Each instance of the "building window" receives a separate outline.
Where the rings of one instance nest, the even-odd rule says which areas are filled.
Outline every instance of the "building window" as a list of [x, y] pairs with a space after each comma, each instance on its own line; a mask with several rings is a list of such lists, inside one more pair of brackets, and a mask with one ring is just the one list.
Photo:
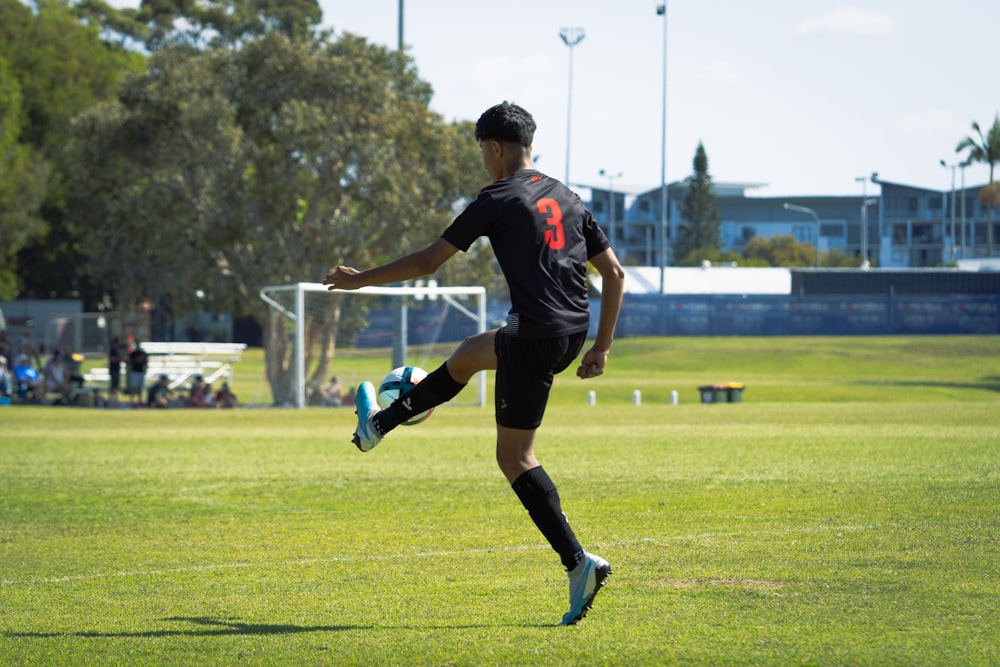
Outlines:
[[907, 227], [903, 224], [892, 225], [892, 243], [895, 245], [907, 245]]
[[650, 213], [650, 203], [648, 199], [644, 199], [639, 201], [638, 206], [638, 210], [642, 213]]
[[935, 243], [940, 241], [940, 237], [938, 233], [938, 225], [934, 223], [927, 223], [923, 224], [913, 224], [912, 231], [912, 242], [914, 245], [921, 244]]

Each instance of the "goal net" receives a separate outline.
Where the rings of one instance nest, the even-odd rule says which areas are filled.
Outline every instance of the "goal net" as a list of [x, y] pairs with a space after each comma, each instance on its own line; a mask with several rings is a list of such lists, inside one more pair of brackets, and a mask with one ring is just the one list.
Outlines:
[[107, 354], [107, 350], [112, 322], [112, 313], [73, 313], [56, 315], [49, 318], [46, 328], [44, 340], [49, 347], [83, 355], [87, 357], [99, 357]]
[[[304, 407], [317, 404], [315, 398], [320, 388], [333, 374], [344, 384], [352, 386], [365, 379], [376, 382], [392, 368], [405, 365], [419, 366], [429, 371], [439, 363], [439, 344], [459, 342], [468, 336], [487, 330], [486, 291], [482, 286], [441, 287], [431, 281], [403, 287], [371, 286], [352, 291], [330, 290], [320, 283], [298, 283], [263, 287], [259, 297], [269, 305], [270, 317], [265, 329], [266, 373], [274, 404]], [[479, 372], [478, 376], [476, 405], [486, 405], [486, 372]]]

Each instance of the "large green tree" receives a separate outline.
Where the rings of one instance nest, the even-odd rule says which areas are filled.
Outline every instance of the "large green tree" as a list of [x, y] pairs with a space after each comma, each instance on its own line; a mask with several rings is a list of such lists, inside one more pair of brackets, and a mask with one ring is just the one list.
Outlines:
[[677, 236], [673, 243], [674, 256], [678, 265], [695, 265], [700, 264], [705, 254], [718, 254], [721, 243], [721, 216], [719, 211], [709, 170], [708, 159], [703, 144], [699, 141], [693, 161], [693, 173], [685, 181], [685, 193], [680, 212], [682, 220], [678, 228]]
[[21, 91], [17, 80], [11, 74], [5, 59], [0, 56], [0, 299], [13, 299], [16, 294], [16, 253], [32, 240], [44, 233], [45, 224], [40, 215], [48, 178], [48, 166], [32, 146], [20, 142], [22, 121]]
[[[486, 182], [468, 123], [448, 124], [428, 109], [432, 92], [406, 57], [349, 35], [338, 39], [292, 39], [275, 30], [230, 49], [195, 50], [187, 46], [161, 49], [151, 56], [148, 74], [128, 82], [119, 99], [83, 114], [75, 124], [72, 220], [91, 259], [90, 271], [122, 303], [152, 298], [160, 309], [178, 312], [189, 306], [197, 289], [209, 292], [218, 304], [252, 315], [266, 326], [267, 366], [275, 403], [292, 398], [287, 324], [258, 298], [261, 286], [301, 281], [317, 282], [338, 262], [367, 266], [426, 244], [450, 222], [456, 203], [473, 194]], [[340, 328], [342, 296], [336, 294], [308, 325], [307, 365], [318, 379], [325, 376]], [[480, 272], [490, 257], [482, 251], [478, 257]]]
[[[0, 160], [7, 171], [0, 190], [12, 189], [18, 194], [15, 201], [0, 194], [0, 232], [6, 242], [0, 254], [6, 271], [17, 275], [18, 291], [37, 294], [87, 292], [77, 268], [86, 259], [77, 252], [76, 240], [65, 225], [63, 177], [66, 164], [62, 153], [73, 117], [100, 100], [110, 98], [127, 72], [141, 68], [144, 57], [101, 41], [99, 25], [81, 22], [72, 5], [64, 0], [37, 0], [34, 11], [18, 0], [0, 0], [0, 59], [7, 63], [2, 73], [4, 92], [4, 155]], [[15, 231], [10, 234], [10, 221], [14, 221]]]

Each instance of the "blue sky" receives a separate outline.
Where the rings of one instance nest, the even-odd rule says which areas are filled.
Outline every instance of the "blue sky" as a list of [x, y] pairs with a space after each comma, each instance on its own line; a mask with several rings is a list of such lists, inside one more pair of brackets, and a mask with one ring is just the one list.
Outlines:
[[[691, 173], [691, 162], [699, 140], [705, 144], [714, 181], [767, 184], [749, 193], [764, 196], [862, 193], [857, 177], [877, 172], [886, 180], [942, 189], [950, 187], [951, 171], [938, 162], [957, 163], [956, 143], [971, 132], [972, 120], [988, 127], [999, 110], [1000, 3], [995, 0], [856, 0], [852, 3], [822, 0], [667, 0], [667, 180], [680, 180]], [[507, 98], [531, 110], [538, 124], [534, 150], [539, 168], [562, 180], [566, 174], [567, 118], [571, 118], [570, 182], [605, 187], [610, 183], [599, 171], [622, 175], [614, 180], [615, 189], [635, 192], [656, 187], [660, 183], [662, 102], [663, 20], [656, 12], [658, 0], [405, 0], [404, 40], [422, 78], [434, 87], [433, 109], [449, 119], [476, 119], [485, 108]], [[394, 48], [397, 42], [398, 0], [321, 0], [325, 25]], [[568, 106], [570, 50], [558, 36], [562, 27], [581, 27], [587, 36], [573, 49], [572, 108]], [[989, 170], [981, 164], [964, 170], [968, 186], [987, 182]], [[121, 0], [112, 4], [136, 6], [138, 0]], [[879, 189], [868, 183], [869, 195]]]

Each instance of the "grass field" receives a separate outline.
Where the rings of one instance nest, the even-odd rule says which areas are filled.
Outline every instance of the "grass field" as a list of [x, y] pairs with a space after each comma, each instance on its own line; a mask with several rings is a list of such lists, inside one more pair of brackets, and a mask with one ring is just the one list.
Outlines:
[[[627, 339], [617, 342], [607, 376], [586, 383], [568, 375], [559, 378], [539, 441], [539, 457], [558, 485], [569, 519], [586, 547], [611, 561], [615, 572], [588, 618], [573, 628], [556, 626], [568, 602], [565, 574], [494, 465], [492, 408], [444, 406], [423, 425], [396, 430], [372, 453], [361, 454], [348, 442], [354, 415], [347, 409], [112, 410], [48, 407], [0, 407], [0, 664], [166, 664], [645, 665], [649, 664], [996, 665], [1000, 655], [1000, 337]], [[697, 385], [731, 380], [747, 384], [740, 404], [701, 405]], [[260, 385], [260, 362], [251, 355], [238, 368], [233, 387], [247, 395]], [[383, 358], [357, 361], [375, 377], [385, 371]], [[680, 405], [669, 406], [670, 390], [680, 392]], [[634, 389], [642, 391], [642, 405], [631, 404]], [[586, 405], [590, 388], [597, 392], [597, 405]]]

